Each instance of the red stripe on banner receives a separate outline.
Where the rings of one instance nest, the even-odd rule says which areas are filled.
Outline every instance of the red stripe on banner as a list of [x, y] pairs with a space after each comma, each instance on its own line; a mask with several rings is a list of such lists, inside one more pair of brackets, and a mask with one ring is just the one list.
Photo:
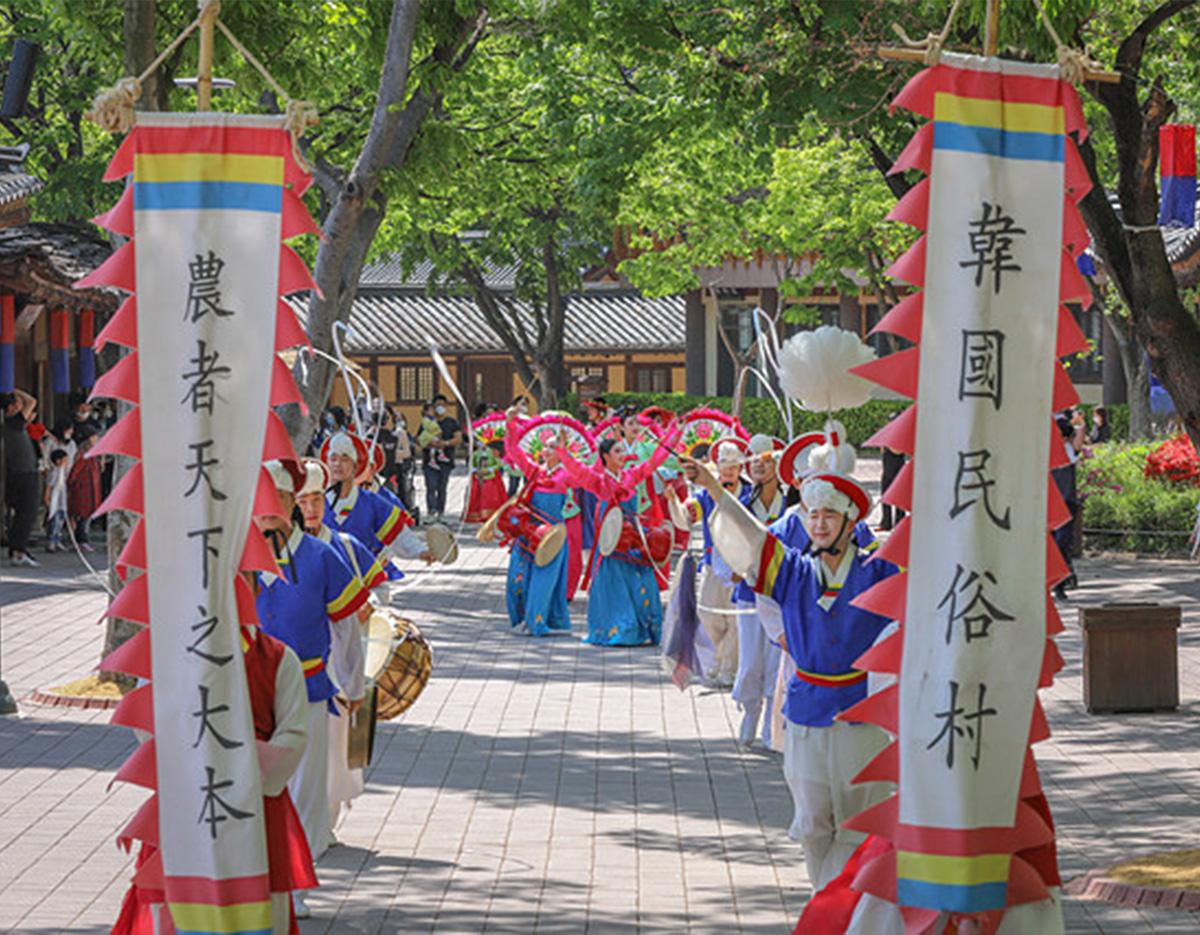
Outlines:
[[890, 265], [884, 274], [894, 279], [919, 287], [924, 285], [926, 270], [926, 256], [927, 238], [923, 235], [902, 255]]
[[94, 457], [102, 455], [119, 454], [141, 459], [142, 454], [140, 420], [139, 410], [134, 408], [113, 425], [87, 453], [87, 457]]
[[255, 596], [244, 576], [238, 575], [235, 579], [235, 594], [239, 623], [243, 626], [256, 625], [259, 621], [257, 616]]
[[1078, 393], [1067, 372], [1060, 361], [1056, 361], [1053, 389], [1053, 400], [1052, 407], [1055, 412], [1060, 412], [1065, 409], [1079, 404], [1080, 400]]
[[127, 582], [112, 600], [105, 612], [106, 617], [123, 619], [149, 625], [148, 576], [144, 574]]
[[1086, 280], [1080, 272], [1074, 258], [1065, 248], [1062, 252], [1060, 267], [1060, 290], [1059, 301], [1063, 303], [1079, 302], [1086, 309], [1092, 305], [1094, 300], [1091, 290]]
[[896, 174], [900, 172], [915, 169], [926, 175], [930, 175], [934, 130], [934, 123], [930, 122], [923, 125], [912, 137], [896, 159], [888, 174]]
[[887, 333], [898, 335], [914, 343], [919, 343], [923, 314], [923, 292], [912, 292], [889, 310], [871, 331], [870, 334]]
[[887, 215], [887, 220], [903, 223], [922, 231], [927, 230], [931, 179], [925, 177], [907, 191]]
[[129, 295], [118, 308], [117, 312], [112, 316], [101, 330], [94, 343], [94, 347], [98, 351], [110, 343], [129, 348], [137, 348], [137, 328], [136, 295]]
[[98, 670], [102, 672], [114, 672], [149, 680], [151, 675], [150, 629], [141, 629], [132, 637], [101, 660]]
[[135, 814], [118, 836], [118, 841], [128, 853], [133, 840], [139, 840], [157, 847], [159, 843], [158, 801], [156, 793], [144, 801]]
[[882, 546], [871, 555], [868, 561], [882, 560], [894, 564], [903, 569], [908, 567], [910, 563], [910, 550], [911, 528], [910, 517], [906, 516], [898, 523]]
[[136, 284], [134, 241], [129, 240], [91, 273], [75, 282], [72, 287], [77, 290], [104, 286], [109, 286], [130, 293], [136, 292]]
[[93, 515], [98, 515], [115, 510], [124, 510], [140, 514], [144, 513], [143, 476], [142, 464], [139, 462], [134, 465], [118, 482]]
[[220, 123], [206, 124], [189, 122], [179, 126], [160, 126], [142, 125], [135, 127], [131, 134], [135, 139], [135, 152], [141, 154], [232, 153], [283, 157], [291, 148], [290, 134], [282, 128], [263, 128], [225, 125]]
[[127, 185], [116, 203], [108, 211], [94, 217], [91, 223], [118, 235], [132, 238], [134, 230], [134, 218], [133, 189], [132, 185]]
[[174, 876], [165, 878], [165, 889], [168, 901], [176, 903], [197, 903], [218, 906], [224, 906], [265, 900], [269, 898], [269, 876], [265, 873], [260, 875], [223, 879], [215, 879], [191, 876]]
[[867, 723], [874, 724], [894, 735], [898, 734], [898, 710], [899, 688], [898, 684], [893, 684], [875, 693], [868, 695], [860, 701], [836, 715], [835, 720], [847, 723]]
[[15, 297], [10, 294], [2, 294], [0, 298], [0, 344], [15, 344]]
[[279, 291], [280, 296], [300, 292], [314, 291], [319, 297], [323, 297], [323, 293], [317, 287], [309, 269], [303, 260], [292, 248], [285, 244], [280, 244]]
[[1070, 310], [1066, 305], [1060, 305], [1055, 356], [1063, 357], [1079, 353], [1087, 353], [1090, 349], [1090, 345], [1079, 324]]
[[300, 346], [311, 347], [311, 343], [308, 336], [301, 325], [298, 316], [284, 300], [279, 299], [277, 309], [275, 348], [277, 352]]
[[1055, 675], [1064, 668], [1064, 660], [1054, 640], [1047, 638], [1039, 680], [1039, 688], [1050, 687], [1053, 683]]
[[909, 399], [915, 399], [918, 390], [919, 370], [919, 348], [914, 347], [881, 357], [850, 368], [849, 372], [891, 390]]
[[146, 684], [136, 688], [121, 699], [111, 718], [112, 724], [152, 733], [154, 728], [152, 685]]
[[890, 620], [903, 621], [905, 613], [907, 597], [908, 577], [905, 572], [882, 579], [852, 599], [851, 606], [885, 617]]
[[67, 310], [60, 308], [51, 309], [50, 318], [50, 345], [52, 349], [64, 350], [69, 348], [69, 320]]
[[261, 460], [266, 461], [275, 459], [283, 461], [298, 461], [289, 435], [278, 415], [268, 409], [263, 455]]
[[891, 782], [895, 783], [899, 781], [899, 745], [897, 741], [892, 741], [851, 779], [851, 785], [872, 782]]
[[903, 625], [897, 631], [891, 634], [884, 640], [874, 645], [856, 659], [853, 664], [854, 668], [875, 673], [898, 675], [900, 671], [903, 651]]
[[286, 240], [302, 235], [314, 235], [321, 236], [321, 231], [296, 192], [290, 188], [284, 188], [283, 193], [281, 227], [281, 239]]
[[131, 567], [144, 570], [147, 566], [145, 525], [143, 519], [139, 518], [135, 524], [131, 533], [117, 560], [117, 569], [123, 580], [127, 569]]
[[248, 531], [239, 567], [239, 571], [261, 571], [276, 575], [280, 575], [280, 568], [270, 547], [258, 528], [251, 524]]
[[[1067, 85], [1059, 79], [958, 68], [948, 65], [937, 65], [933, 93], [946, 92], [958, 95], [983, 99], [1002, 100], [1008, 103], [1030, 103], [1053, 107], [1065, 105], [1063, 91]], [[932, 118], [932, 93], [929, 102], [929, 110], [925, 115]]]
[[917, 405], [913, 404], [903, 411], [895, 418], [888, 422], [866, 441], [862, 443], [863, 447], [885, 447], [911, 455], [915, 449], [915, 438]]
[[155, 754], [155, 740], [151, 738], [140, 744], [124, 762], [115, 774], [108, 787], [111, 788], [112, 784], [119, 781], [141, 786], [148, 789], [157, 790], [157, 778]]

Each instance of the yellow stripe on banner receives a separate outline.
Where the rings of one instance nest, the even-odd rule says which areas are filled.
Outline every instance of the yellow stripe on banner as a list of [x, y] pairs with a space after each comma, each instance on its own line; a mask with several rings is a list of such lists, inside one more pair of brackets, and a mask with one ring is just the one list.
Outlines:
[[979, 126], [1012, 131], [1063, 134], [1065, 126], [1064, 109], [1060, 106], [1054, 106], [958, 96], [939, 91], [935, 96], [934, 119], [973, 126]]
[[168, 154], [136, 154], [135, 160], [134, 182], [180, 182], [225, 181], [282, 185], [284, 168], [282, 157], [272, 156], [224, 153], [172, 153]]
[[327, 605], [327, 609], [330, 616], [335, 617], [354, 601], [359, 595], [363, 589], [361, 584], [357, 579], [353, 579], [347, 585], [339, 597]]
[[248, 931], [270, 930], [272, 926], [271, 902], [267, 901], [224, 906], [196, 903], [170, 903], [170, 910], [176, 929], [218, 933], [230, 933]]
[[972, 856], [956, 856], [925, 854], [913, 852], [897, 851], [897, 877], [912, 880], [951, 885], [971, 885], [988, 883], [1007, 882], [1011, 859], [1011, 854], [988, 854]]

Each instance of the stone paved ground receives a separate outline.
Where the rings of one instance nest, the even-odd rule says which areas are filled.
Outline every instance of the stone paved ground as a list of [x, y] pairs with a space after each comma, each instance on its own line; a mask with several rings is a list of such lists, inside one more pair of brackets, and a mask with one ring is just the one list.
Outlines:
[[[344, 843], [322, 860], [314, 920], [301, 926], [304, 933], [484, 932], [787, 932], [809, 894], [801, 853], [783, 834], [791, 809], [777, 758], [738, 751], [731, 740], [737, 716], [727, 695], [695, 691], [682, 695], [660, 675], [656, 655], [647, 649], [593, 649], [574, 636], [537, 640], [512, 636], [504, 619], [502, 554], [467, 542], [457, 567], [410, 580], [402, 602], [436, 645], [435, 676], [417, 705], [401, 720], [382, 725], [367, 789], [339, 830]], [[1162, 600], [1186, 605], [1180, 665], [1184, 706], [1174, 715], [1091, 717], [1080, 705], [1080, 644], [1072, 610], [1060, 644], [1068, 666], [1044, 700], [1055, 736], [1037, 751], [1058, 828], [1064, 878], [1136, 854], [1196, 844], [1200, 837], [1200, 745], [1193, 731], [1200, 699], [1200, 632], [1194, 564], [1111, 559], [1082, 563], [1082, 586], [1070, 607], [1114, 599]], [[19, 718], [0, 719], [0, 932], [107, 932], [130, 873], [130, 860], [112, 843], [143, 793], [108, 783], [132, 745], [127, 731], [107, 726], [108, 713], [24, 705]], [[85, 675], [98, 656], [103, 593], [69, 555], [55, 558], [38, 571], [0, 570], [0, 629], [3, 673], [17, 697]], [[1070, 932], [1200, 931], [1195, 915], [1069, 901]]]

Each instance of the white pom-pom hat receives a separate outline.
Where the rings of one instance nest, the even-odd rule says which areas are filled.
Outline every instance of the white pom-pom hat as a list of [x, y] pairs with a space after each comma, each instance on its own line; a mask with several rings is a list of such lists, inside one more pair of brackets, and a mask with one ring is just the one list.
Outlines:
[[731, 464], [735, 463], [740, 464], [744, 461], [749, 451], [749, 446], [746, 441], [736, 436], [726, 436], [714, 442], [709, 451], [709, 458], [715, 465]]
[[876, 353], [854, 333], [832, 326], [823, 326], [814, 330], [797, 332], [783, 344], [779, 357], [779, 378], [782, 389], [806, 409], [827, 412], [860, 407], [871, 397], [872, 383], [849, 372], [852, 368], [875, 359]]
[[270, 476], [278, 491], [294, 494], [303, 487], [305, 479], [305, 473], [301, 466], [294, 461], [284, 461], [277, 459], [271, 459], [264, 464]]
[[853, 478], [842, 474], [820, 472], [815, 473], [804, 479], [800, 487], [800, 495], [805, 510], [829, 509], [845, 515], [850, 522], [855, 522], [868, 516], [871, 508], [871, 498], [864, 488]]
[[297, 493], [297, 496], [319, 493], [323, 494], [332, 482], [331, 472], [325, 463], [315, 458], [304, 458], [302, 464], [306, 476], [303, 484]]

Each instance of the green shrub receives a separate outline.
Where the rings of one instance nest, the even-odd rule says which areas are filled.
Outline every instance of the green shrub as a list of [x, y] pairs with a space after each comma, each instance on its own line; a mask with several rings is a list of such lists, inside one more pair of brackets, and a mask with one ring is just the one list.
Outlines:
[[1144, 476], [1146, 457], [1155, 445], [1148, 443], [1111, 443], [1094, 447], [1092, 457], [1081, 460], [1077, 467], [1080, 498], [1083, 506], [1083, 523], [1089, 544], [1102, 548], [1114, 548], [1132, 551], [1163, 553], [1184, 551], [1188, 544], [1185, 534], [1193, 528], [1200, 489], [1180, 486]]

